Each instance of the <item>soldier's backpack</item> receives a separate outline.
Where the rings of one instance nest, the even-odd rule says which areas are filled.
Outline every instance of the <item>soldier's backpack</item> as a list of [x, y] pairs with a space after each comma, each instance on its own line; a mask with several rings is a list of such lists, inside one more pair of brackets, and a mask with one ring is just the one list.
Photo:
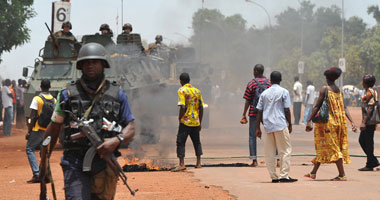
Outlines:
[[259, 80], [255, 78], [254, 80], [255, 80], [257, 84], [258, 84], [255, 92], [255, 97], [254, 95], [252, 102], [253, 100], [253, 106], [255, 110], [258, 103], [260, 96], [263, 91], [267, 89], [267, 84], [268, 80], [266, 79], [264, 80], [262, 84], [261, 84]]
[[54, 98], [50, 99], [46, 99], [41, 93], [39, 96], [43, 101], [44, 103], [41, 110], [40, 114], [38, 118], [38, 125], [41, 127], [46, 128], [50, 122], [51, 121], [51, 117], [53, 113], [55, 106], [55, 100]]

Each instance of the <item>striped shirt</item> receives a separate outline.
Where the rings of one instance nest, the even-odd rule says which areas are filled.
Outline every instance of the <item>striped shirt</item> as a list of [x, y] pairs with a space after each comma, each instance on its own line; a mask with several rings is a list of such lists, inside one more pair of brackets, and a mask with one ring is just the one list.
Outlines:
[[268, 89], [272, 85], [270, 81], [264, 77], [257, 77], [249, 82], [247, 85], [243, 98], [248, 101], [250, 102], [250, 106], [248, 116], [256, 116], [257, 114], [257, 110], [254, 106], [253, 104], [253, 100], [255, 96], [256, 92], [256, 88], [258, 87], [258, 84], [265, 84], [266, 81], [266, 86]]

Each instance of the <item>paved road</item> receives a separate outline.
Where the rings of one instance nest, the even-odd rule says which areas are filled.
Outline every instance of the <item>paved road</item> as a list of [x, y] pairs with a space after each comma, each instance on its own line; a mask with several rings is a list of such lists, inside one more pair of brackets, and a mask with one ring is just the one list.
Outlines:
[[[232, 167], [228, 168], [220, 167], [205, 167], [201, 169], [190, 169], [194, 174], [195, 178], [200, 180], [202, 184], [219, 186], [228, 191], [239, 199], [349, 199], [380, 199], [380, 171], [368, 172], [359, 172], [357, 169], [364, 166], [366, 158], [356, 157], [352, 157], [352, 163], [345, 166], [346, 173], [348, 178], [348, 182], [333, 182], [328, 180], [338, 175], [335, 164], [322, 165], [317, 175], [317, 180], [314, 181], [302, 176], [311, 171], [312, 166], [310, 160], [314, 157], [306, 156], [293, 156], [290, 175], [294, 178], [300, 179], [297, 183], [284, 183], [272, 184], [270, 178], [262, 158], [259, 158], [259, 167], [255, 168], [245, 167]], [[220, 128], [212, 127], [207, 130], [203, 130], [202, 135], [205, 156], [240, 156], [248, 155], [248, 137], [247, 128], [240, 125], [228, 125], [223, 122]], [[293, 154], [314, 154], [313, 132], [307, 133], [304, 130], [304, 126], [294, 126], [292, 136]], [[358, 143], [358, 133], [349, 132], [349, 140], [350, 154], [364, 155]], [[249, 163], [249, 159], [222, 159], [218, 160], [208, 159], [204, 159], [203, 163], [228, 162], [242, 162]], [[377, 131], [375, 142], [375, 153], [380, 154], [380, 140], [379, 131]], [[357, 108], [352, 108], [351, 112], [355, 117], [356, 120], [361, 119]], [[263, 156], [263, 141], [258, 141], [258, 154]], [[191, 141], [187, 149], [192, 153]], [[224, 123], [226, 127], [222, 127]]]

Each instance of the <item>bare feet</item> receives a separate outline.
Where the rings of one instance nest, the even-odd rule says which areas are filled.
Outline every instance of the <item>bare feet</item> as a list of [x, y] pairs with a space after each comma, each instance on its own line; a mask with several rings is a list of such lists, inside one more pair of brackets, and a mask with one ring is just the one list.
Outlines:
[[197, 168], [202, 168], [201, 164], [198, 164], [194, 167]]
[[252, 164], [249, 166], [253, 167], [257, 167], [258, 165], [258, 164], [256, 159], [253, 159]]

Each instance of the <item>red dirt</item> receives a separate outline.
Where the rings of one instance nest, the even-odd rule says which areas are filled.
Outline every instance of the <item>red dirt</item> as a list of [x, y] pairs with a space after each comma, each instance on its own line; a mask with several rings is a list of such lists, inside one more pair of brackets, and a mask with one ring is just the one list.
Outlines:
[[[133, 173], [127, 173], [129, 185], [134, 189], [139, 188], [134, 199], [236, 199], [225, 191], [218, 187], [202, 185], [198, 180], [194, 179], [192, 172], [180, 172], [176, 173], [170, 172], [137, 172]], [[25, 153], [26, 140], [24, 138], [25, 130], [17, 129], [12, 129], [13, 135], [9, 137], [0, 136], [0, 189], [1, 199], [13, 200], [28, 199], [39, 199], [40, 184], [28, 184], [25, 182], [33, 176]], [[55, 151], [52, 156], [51, 161], [51, 167], [58, 199], [64, 199], [63, 180], [63, 174], [59, 162], [63, 151]], [[117, 189], [116, 199], [123, 199], [132, 198], [125, 186], [119, 181]], [[48, 186], [48, 194], [52, 199], [50, 183]], [[124, 160], [120, 159], [120, 163], [124, 163]], [[0, 131], [1, 136], [3, 131]]]

